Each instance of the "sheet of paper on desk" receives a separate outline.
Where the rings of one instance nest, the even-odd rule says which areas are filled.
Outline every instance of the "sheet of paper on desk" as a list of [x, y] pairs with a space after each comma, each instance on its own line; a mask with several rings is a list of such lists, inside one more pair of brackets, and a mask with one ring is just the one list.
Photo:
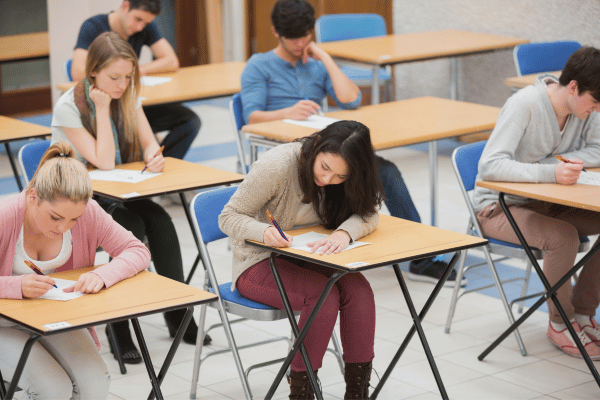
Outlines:
[[311, 115], [306, 120], [298, 121], [299, 120], [286, 119], [282, 120], [287, 123], [298, 125], [321, 130], [333, 123], [339, 121], [339, 119], [331, 118], [318, 115]]
[[89, 175], [92, 180], [111, 181], [117, 182], [138, 183], [145, 180], [161, 175], [163, 173], [154, 173], [147, 170], [142, 173], [139, 171], [116, 169], [112, 170], [94, 170], [89, 172]]
[[587, 171], [587, 172], [582, 171], [576, 183], [583, 184], [599, 186], [600, 186], [600, 173], [596, 172]]
[[157, 85], [166, 83], [171, 81], [172, 79], [171, 77], [167, 77], [147, 76], [142, 76], [140, 80], [141, 81], [141, 85], [146, 86], [155, 86]]
[[85, 295], [85, 293], [78, 292], [74, 292], [66, 293], [62, 290], [76, 283], [76, 281], [54, 278], [55, 283], [58, 288], [54, 288], [50, 289], [47, 293], [37, 298], [44, 299], [66, 301], [74, 299]]
[[[312, 249], [305, 244], [319, 240], [328, 236], [328, 235], [315, 232], [311, 232], [313, 231], [300, 235], [294, 236], [291, 248], [292, 248], [308, 252]], [[346, 251], [361, 246], [371, 244], [366, 242], [355, 241], [355, 242], [347, 247], [341, 251]], [[318, 254], [319, 250], [316, 251]]]

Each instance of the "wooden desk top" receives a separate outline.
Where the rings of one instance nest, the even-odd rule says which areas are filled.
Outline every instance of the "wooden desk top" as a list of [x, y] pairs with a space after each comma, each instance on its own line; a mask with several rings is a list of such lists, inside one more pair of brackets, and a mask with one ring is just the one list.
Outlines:
[[[324, 256], [289, 248], [275, 249], [258, 242], [246, 241], [251, 244], [284, 254], [293, 254], [294, 257], [332, 267], [337, 269], [355, 272], [445, 253], [485, 245], [487, 241], [479, 238], [385, 215], [380, 215], [379, 225], [375, 231], [358, 240], [371, 243], [371, 244], [332, 255]], [[332, 230], [326, 230], [321, 226], [315, 226], [285, 232], [293, 236], [312, 231], [331, 234]], [[347, 263], [365, 262], [369, 265], [355, 266], [348, 266]]]
[[[519, 77], [513, 77], [505, 79], [504, 82], [505, 86], [513, 88], [520, 89], [529, 85], [533, 85], [535, 82], [535, 78], [544, 73], [533, 73], [535, 74], [530, 74]], [[553, 72], [547, 72], [554, 75], [557, 77], [560, 77], [561, 71], [555, 71]]]
[[[122, 281], [107, 289], [95, 294], [90, 294], [66, 302], [40, 299], [32, 299], [16, 300], [0, 299], [0, 315], [17, 322], [40, 334], [51, 330], [43, 325], [58, 322], [67, 322], [70, 326], [55, 330], [62, 331], [84, 328], [130, 317], [140, 316], [173, 309], [183, 305], [191, 306], [216, 301], [216, 295], [147, 271], [143, 271], [133, 277]], [[92, 267], [52, 274], [50, 276], [57, 278], [76, 280], [81, 273], [91, 271]]]
[[16, 119], [4, 116], [0, 116], [0, 142], [26, 139], [30, 138], [47, 136], [51, 134], [51, 129], [47, 127], [18, 120]]
[[[126, 201], [130, 199], [141, 199], [159, 195], [174, 193], [228, 184], [239, 183], [244, 179], [243, 175], [217, 169], [170, 157], [165, 157], [166, 165], [163, 174], [138, 183], [115, 182], [92, 180], [94, 194], [120, 202]], [[142, 171], [146, 164], [140, 161], [117, 166], [116, 169], [128, 169]], [[123, 198], [122, 194], [128, 194], [133, 192], [140, 194], [133, 197]]]
[[322, 49], [335, 58], [380, 65], [393, 64], [446, 57], [459, 56], [515, 47], [516, 45], [529, 42], [528, 40], [514, 37], [507, 37], [475, 32], [455, 30], [441, 30], [435, 31], [401, 34], [361, 39], [357, 39], [323, 43], [319, 44]]
[[[524, 183], [502, 182], [481, 181], [476, 183], [478, 186], [505, 193], [567, 206], [600, 212], [600, 187], [591, 185], [578, 184], [572, 185], [563, 185], [555, 183]], [[599, 173], [600, 169], [592, 169]]]
[[[420, 97], [412, 99], [384, 103], [362, 107], [356, 110], [347, 110], [328, 113], [325, 116], [341, 119], [356, 120], [366, 125], [371, 130], [371, 139], [376, 150], [384, 149], [475, 133], [493, 129], [501, 108], [433, 97]], [[279, 120], [247, 125], [241, 129], [246, 133], [255, 134], [273, 140], [284, 142], [290, 142], [297, 138], [308, 136], [318, 130], [302, 126], [291, 124]]]
[[[163, 104], [218, 97], [230, 95], [240, 92], [241, 88], [240, 78], [245, 62], [225, 62], [180, 68], [179, 70], [173, 73], [161, 73], [154, 76], [167, 77], [173, 77], [172, 81], [154, 86], [143, 86], [141, 91], [142, 103], [145, 106], [159, 104]], [[59, 90], [66, 91], [75, 85], [75, 82], [56, 85]]]
[[33, 33], [3, 36], [0, 36], [0, 61], [13, 61], [44, 57], [49, 56], [49, 47], [48, 32], [37, 32]]

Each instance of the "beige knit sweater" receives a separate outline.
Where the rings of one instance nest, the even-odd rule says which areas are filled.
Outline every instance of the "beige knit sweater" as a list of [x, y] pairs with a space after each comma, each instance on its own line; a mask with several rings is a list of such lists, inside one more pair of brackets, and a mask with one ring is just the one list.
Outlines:
[[[230, 237], [233, 252], [232, 291], [240, 275], [248, 268], [269, 257], [270, 252], [256, 247], [246, 245], [244, 241], [248, 239], [262, 242], [265, 229], [271, 226], [265, 212], [267, 208], [284, 231], [292, 229], [294, 225], [317, 224], [321, 222], [315, 217], [305, 216], [306, 220], [297, 220], [297, 214], [303, 197], [298, 177], [299, 159], [301, 143], [290, 143], [281, 145], [265, 153], [252, 167], [250, 171], [219, 216], [219, 225], [222, 231]], [[364, 220], [359, 215], [353, 215], [337, 228], [348, 232], [352, 240], [356, 240], [374, 231], [380, 218], [377, 213]]]

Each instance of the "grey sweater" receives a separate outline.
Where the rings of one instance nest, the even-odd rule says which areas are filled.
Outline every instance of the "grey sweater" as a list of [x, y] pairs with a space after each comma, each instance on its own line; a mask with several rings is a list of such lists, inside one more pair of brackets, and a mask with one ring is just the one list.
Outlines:
[[[597, 112], [592, 112], [588, 118], [581, 120], [570, 114], [561, 136], [557, 119], [546, 90], [546, 83], [550, 79], [556, 81], [557, 77], [547, 74], [537, 78], [534, 85], [523, 88], [509, 98], [499, 114], [498, 120], [479, 161], [477, 180], [542, 183], [543, 182], [556, 182], [554, 171], [557, 161], [553, 155], [561, 154], [568, 159], [581, 159], [586, 167], [600, 166], [600, 117]], [[478, 212], [490, 204], [498, 200], [498, 192], [476, 186], [473, 195], [474, 208]], [[505, 198], [508, 204], [523, 204], [532, 200], [508, 194]]]
[[[269, 257], [270, 251], [244, 244], [246, 239], [262, 242], [265, 229], [271, 226], [264, 210], [269, 210], [282, 229], [286, 231], [297, 225], [320, 224], [315, 213], [303, 213], [304, 220], [298, 220], [297, 216], [303, 196], [298, 177], [300, 143], [291, 143], [281, 145], [269, 151], [253, 164], [250, 171], [219, 216], [219, 228], [230, 237], [233, 252], [232, 291], [240, 275], [248, 268]], [[374, 231], [377, 226], [379, 218], [378, 213], [364, 219], [354, 214], [337, 228], [347, 232], [354, 241]]]

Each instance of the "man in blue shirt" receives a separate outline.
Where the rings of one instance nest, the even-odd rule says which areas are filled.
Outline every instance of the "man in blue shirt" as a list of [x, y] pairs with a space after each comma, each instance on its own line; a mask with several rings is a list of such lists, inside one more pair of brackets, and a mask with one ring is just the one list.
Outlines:
[[[73, 55], [71, 72], [74, 81], [79, 81], [85, 77], [85, 66], [88, 49], [93, 40], [102, 33], [108, 31], [114, 31], [130, 43], [139, 58], [143, 45], [148, 45], [153, 55], [153, 61], [140, 66], [141, 75], [156, 73], [176, 71], [179, 67], [179, 62], [173, 49], [166, 39], [162, 36], [154, 19], [159, 14], [161, 9], [159, 0], [127, 0], [122, 2], [118, 10], [110, 13], [97, 15], [88, 19], [82, 24], [75, 47]], [[161, 143], [166, 147], [162, 155], [183, 159], [198, 133], [200, 126], [200, 119], [194, 112], [180, 104], [144, 106], [144, 112], [154, 132], [170, 131]]]
[[[311, 32], [315, 25], [314, 10], [310, 4], [303, 0], [279, 0], [274, 6], [271, 16], [273, 33], [280, 43], [271, 52], [255, 54], [249, 59], [241, 77], [241, 93], [244, 122], [253, 123], [284, 119], [303, 120], [319, 112], [321, 102], [326, 95], [331, 96], [342, 109], [356, 109], [361, 103], [361, 93], [358, 87], [346, 77], [330, 56], [312, 41]], [[396, 164], [377, 156], [380, 173], [386, 196], [386, 206], [392, 216], [418, 222], [422, 222]], [[437, 283], [447, 265], [443, 256], [415, 260], [410, 263], [408, 279]], [[453, 287], [456, 279], [456, 274], [453, 270], [446, 284]], [[460, 285], [464, 285], [468, 282], [464, 278]]]

